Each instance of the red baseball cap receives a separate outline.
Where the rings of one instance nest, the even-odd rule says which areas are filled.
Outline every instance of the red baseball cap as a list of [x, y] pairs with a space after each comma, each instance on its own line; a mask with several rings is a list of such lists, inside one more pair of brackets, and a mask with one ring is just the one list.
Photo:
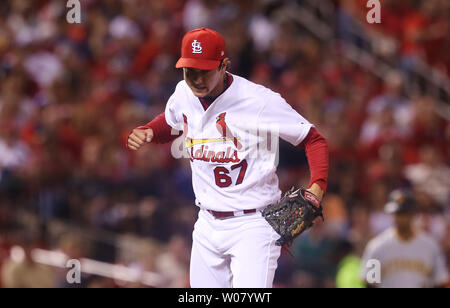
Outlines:
[[189, 31], [185, 34], [182, 41], [181, 57], [176, 64], [176, 68], [189, 67], [204, 70], [211, 70], [217, 68], [222, 60], [225, 58], [225, 41], [219, 33], [213, 30], [206, 28], [200, 28]]

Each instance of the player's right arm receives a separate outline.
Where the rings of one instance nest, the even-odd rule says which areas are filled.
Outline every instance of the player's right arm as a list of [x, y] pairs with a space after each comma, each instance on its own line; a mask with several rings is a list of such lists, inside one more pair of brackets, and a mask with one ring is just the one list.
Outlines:
[[150, 122], [145, 125], [135, 128], [129, 135], [127, 141], [127, 148], [136, 151], [142, 146], [150, 142], [159, 144], [171, 142], [181, 135], [182, 132], [173, 129], [167, 122], [166, 113], [161, 113]]
[[146, 143], [150, 143], [152, 141], [154, 134], [152, 129], [150, 128], [145, 129], [139, 128], [138, 128], [133, 129], [133, 130], [128, 137], [127, 144], [128, 148], [135, 151], [139, 149], [140, 147]]
[[185, 102], [185, 90], [186, 86], [184, 81], [180, 81], [177, 86], [174, 92], [169, 99], [164, 112], [155, 117], [153, 120], [145, 125], [137, 127], [129, 134], [126, 145], [130, 149], [136, 151], [142, 146], [148, 143], [153, 143], [162, 144], [170, 142], [181, 136], [186, 127], [184, 125], [184, 117], [180, 110], [183, 108], [176, 102]]

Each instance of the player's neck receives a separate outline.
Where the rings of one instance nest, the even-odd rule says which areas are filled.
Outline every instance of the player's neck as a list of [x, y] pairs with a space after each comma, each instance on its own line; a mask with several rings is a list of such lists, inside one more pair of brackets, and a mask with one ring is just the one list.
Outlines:
[[400, 241], [407, 242], [415, 238], [416, 232], [411, 228], [397, 228], [399, 227], [395, 228], [395, 232], [397, 236]]

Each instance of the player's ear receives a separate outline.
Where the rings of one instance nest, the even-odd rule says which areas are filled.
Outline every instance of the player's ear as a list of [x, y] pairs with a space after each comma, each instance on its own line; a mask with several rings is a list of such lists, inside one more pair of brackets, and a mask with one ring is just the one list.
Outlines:
[[221, 62], [218, 69], [219, 69], [220, 72], [223, 68], [226, 71], [228, 68], [231, 62], [229, 58], [224, 58]]

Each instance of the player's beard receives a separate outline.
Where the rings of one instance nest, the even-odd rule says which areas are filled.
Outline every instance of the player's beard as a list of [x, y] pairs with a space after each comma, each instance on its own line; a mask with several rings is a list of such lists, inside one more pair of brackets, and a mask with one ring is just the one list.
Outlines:
[[403, 240], [408, 240], [414, 237], [415, 233], [412, 226], [412, 223], [408, 223], [410, 224], [397, 224], [396, 229], [396, 231], [399, 237]]

